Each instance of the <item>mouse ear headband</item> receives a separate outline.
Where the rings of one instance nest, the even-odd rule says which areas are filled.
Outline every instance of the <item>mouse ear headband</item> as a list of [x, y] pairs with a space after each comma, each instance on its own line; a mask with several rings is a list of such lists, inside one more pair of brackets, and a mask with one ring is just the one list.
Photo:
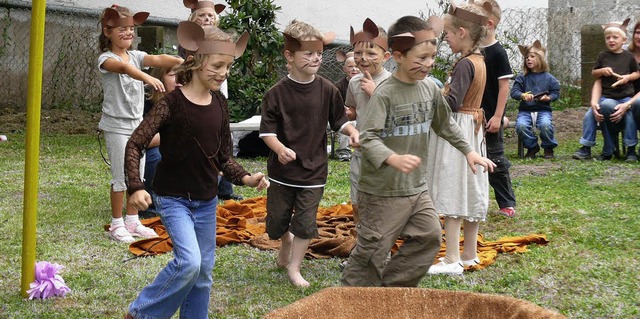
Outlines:
[[409, 32], [400, 34], [390, 37], [389, 45], [393, 51], [398, 51], [402, 52], [411, 48], [414, 46], [423, 42], [430, 42], [435, 45], [437, 44], [437, 39], [442, 31], [443, 22], [442, 19], [436, 16], [432, 16], [427, 19], [430, 25], [430, 28], [417, 31]]
[[[456, 6], [452, 0], [449, 7], [448, 14], [463, 20], [468, 21], [480, 25], [486, 25], [488, 21], [488, 17], [474, 13]], [[491, 4], [488, 2], [484, 2], [481, 7], [487, 12], [491, 12], [492, 10]], [[471, 0], [471, 4], [475, 4], [472, 2]]]
[[534, 53], [539, 54], [544, 60], [546, 57], [546, 50], [541, 44], [539, 40], [535, 40], [531, 46], [528, 46], [518, 45], [519, 50], [525, 59], [527, 57], [528, 53]]
[[359, 42], [367, 42], [375, 44], [386, 50], [384, 51], [388, 50], [388, 45], [387, 41], [379, 36], [379, 31], [378, 27], [371, 19], [367, 18], [363, 24], [363, 30], [355, 34], [353, 27], [350, 27], [350, 42], [352, 46]]
[[205, 0], [206, 1], [190, 0], [183, 0], [183, 3], [185, 7], [191, 9], [191, 13], [199, 9], [204, 8], [213, 8], [216, 13], [217, 14], [221, 14], [219, 13], [223, 12], [226, 7], [225, 5], [221, 4], [215, 4], [211, 1]]
[[236, 58], [240, 57], [246, 48], [249, 38], [249, 34], [246, 30], [236, 42], [212, 40], [205, 40], [205, 30], [194, 22], [186, 21], [181, 21], [177, 30], [177, 36], [179, 44], [185, 49], [198, 54], [223, 54], [230, 55]]
[[336, 38], [336, 34], [333, 32], [328, 32], [323, 35], [323, 40], [319, 40], [301, 41], [292, 36], [288, 34], [283, 32], [284, 40], [284, 50], [292, 52], [301, 51], [322, 51], [325, 45], [330, 44]]
[[604, 25], [602, 25], [603, 30], [607, 29], [608, 28], [617, 28], [621, 30], [626, 36], [627, 32], [627, 27], [630, 21], [630, 18], [626, 18], [622, 23], [618, 22], [610, 22]]
[[121, 17], [119, 12], [112, 8], [107, 8], [103, 15], [102, 22], [102, 26], [112, 28], [127, 26], [137, 26], [143, 24], [149, 16], [149, 12], [139, 12], [131, 16], [125, 17]]
[[345, 52], [341, 50], [337, 50], [335, 54], [336, 56], [336, 61], [341, 62], [343, 62], [350, 58], [353, 58], [354, 54], [353, 51], [347, 52]]

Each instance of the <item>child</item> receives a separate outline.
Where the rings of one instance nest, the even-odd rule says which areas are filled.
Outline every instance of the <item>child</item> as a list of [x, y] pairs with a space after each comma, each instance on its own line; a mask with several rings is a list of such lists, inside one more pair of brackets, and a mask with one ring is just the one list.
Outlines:
[[487, 0], [492, 6], [492, 11], [489, 17], [487, 35], [481, 43], [482, 51], [484, 56], [487, 73], [487, 80], [481, 104], [487, 120], [485, 136], [487, 155], [498, 167], [489, 175], [489, 182], [494, 191], [500, 214], [507, 217], [514, 217], [516, 213], [516, 200], [510, 177], [509, 169], [511, 164], [504, 154], [504, 141], [502, 120], [505, 112], [506, 103], [509, 93], [509, 81], [513, 75], [506, 51], [496, 39], [495, 32], [501, 17], [501, 9], [496, 0]]
[[523, 72], [517, 76], [511, 90], [511, 97], [516, 100], [520, 100], [519, 110], [516, 120], [516, 132], [522, 140], [524, 147], [528, 149], [525, 158], [535, 158], [537, 153], [540, 149], [532, 124], [532, 113], [537, 112], [536, 125], [540, 132], [541, 145], [544, 150], [544, 159], [554, 159], [554, 149], [558, 144], [554, 136], [554, 127], [552, 121], [552, 111], [550, 103], [558, 99], [560, 92], [560, 85], [557, 79], [549, 73], [549, 69], [546, 59], [546, 50], [537, 39], [531, 46], [518, 46], [524, 58]]
[[[174, 66], [173, 68], [165, 67], [156, 67], [151, 70], [150, 75], [162, 81], [165, 91], [162, 91], [150, 89], [147, 95], [144, 106], [144, 115], [146, 116], [153, 106], [158, 103], [160, 99], [180, 85], [176, 83], [176, 70], [178, 66]], [[145, 152], [144, 179], [145, 190], [149, 193], [153, 195], [153, 188], [152, 184], [155, 173], [156, 167], [161, 158], [159, 149], [160, 139], [159, 134], [156, 134], [148, 146]], [[151, 204], [146, 212], [139, 212], [139, 215], [149, 217], [155, 216], [155, 206]]]
[[[389, 46], [394, 60], [398, 65], [392, 76], [378, 85], [358, 123], [361, 128], [361, 147], [362, 156], [361, 177], [358, 184], [359, 206], [362, 212], [357, 228], [357, 242], [344, 269], [341, 281], [343, 286], [416, 286], [432, 264], [440, 248], [441, 226], [429, 194], [425, 176], [429, 127], [466, 155], [469, 166], [475, 172], [475, 164], [491, 170], [493, 163], [472, 150], [464, 138], [459, 126], [451, 119], [451, 111], [436, 84], [426, 78], [434, 63], [439, 32], [433, 29], [436, 19], [431, 18], [429, 22], [413, 16], [405, 16], [396, 21], [389, 29]], [[404, 238], [404, 243], [385, 265], [386, 256], [398, 238]]]
[[[350, 79], [359, 74], [360, 72], [355, 63], [353, 55], [353, 51], [345, 53], [339, 50], [336, 53], [336, 60], [343, 63], [342, 69], [345, 75], [343, 78], [334, 84], [338, 89], [343, 99], [346, 99], [347, 91]], [[337, 158], [341, 161], [350, 161], [352, 154], [351, 150], [349, 147], [349, 137], [343, 134], [338, 134], [339, 147], [336, 151]], [[351, 121], [355, 121], [355, 114], [350, 113], [349, 108], [345, 107], [345, 111], [349, 120]], [[355, 122], [350, 123], [355, 126]]]
[[181, 63], [182, 59], [173, 57], [169, 55], [148, 55], [143, 51], [129, 50], [135, 37], [134, 26], [142, 24], [149, 15], [145, 12], [140, 12], [133, 15], [126, 7], [113, 6], [104, 10], [100, 18], [102, 31], [99, 37], [99, 48], [102, 53], [98, 59], [98, 66], [101, 74], [104, 97], [102, 105], [102, 116], [99, 123], [99, 129], [103, 131], [108, 154], [111, 164], [111, 173], [112, 177], [110, 195], [112, 218], [109, 234], [112, 239], [120, 242], [129, 243], [134, 241], [133, 236], [147, 238], [158, 236], [153, 230], [140, 224], [137, 210], [130, 206], [126, 206], [126, 217], [123, 221], [122, 213], [124, 196], [126, 188], [124, 174], [124, 157], [125, 145], [130, 135], [142, 120], [144, 103], [144, 95], [143, 82], [155, 90], [164, 91], [164, 87], [161, 81], [143, 72], [141, 68], [150, 66], [157, 67], [165, 66], [169, 67]]
[[154, 188], [158, 213], [172, 241], [174, 258], [139, 295], [131, 304], [126, 318], [169, 318], [180, 308], [180, 318], [207, 318], [215, 255], [216, 210], [217, 202], [217, 177], [220, 169], [238, 185], [245, 185], [262, 189], [270, 186], [262, 173], [250, 174], [234, 161], [231, 154], [232, 145], [226, 99], [219, 91], [220, 85], [226, 78], [234, 59], [242, 54], [248, 39], [247, 32], [234, 44], [227, 34], [219, 30], [205, 34], [201, 27], [191, 22], [180, 22], [178, 29], [178, 40], [185, 49], [196, 52], [178, 69], [177, 79], [183, 86], [166, 95], [151, 111], [132, 135], [126, 150], [126, 169], [128, 181], [129, 204], [138, 209], [144, 209], [152, 202], [139, 177], [140, 161], [143, 151], [157, 132], [163, 138], [160, 145], [162, 159], [158, 166], [154, 181]]
[[[197, 1], [199, 0], [184, 0], [183, 3], [187, 8], [191, 9], [188, 21], [194, 22], [204, 28], [205, 32], [212, 27], [218, 27], [220, 22], [219, 15], [226, 7], [225, 5], [217, 4], [209, 0]], [[243, 200], [242, 196], [234, 193], [233, 189], [233, 185], [228, 179], [220, 175], [218, 188], [219, 192], [218, 197], [223, 200]], [[220, 92], [227, 98], [229, 97], [228, 90], [228, 84], [225, 79], [220, 88]], [[186, 57], [186, 53], [182, 47], [179, 47], [179, 53], [182, 57]]]
[[301, 276], [300, 267], [311, 238], [318, 236], [316, 221], [317, 208], [322, 197], [327, 175], [326, 135], [327, 121], [333, 131], [339, 131], [350, 136], [352, 145], [358, 141], [358, 133], [352, 125], [348, 124], [344, 109], [344, 103], [337, 88], [330, 82], [316, 74], [322, 62], [323, 44], [331, 41], [314, 27], [301, 21], [294, 20], [284, 30], [284, 55], [290, 67], [290, 73], [266, 92], [262, 100], [261, 113], [260, 136], [271, 150], [267, 166], [269, 178], [273, 184], [267, 191], [267, 207], [266, 230], [271, 239], [282, 239], [281, 247], [278, 253], [277, 266], [287, 269], [288, 276], [293, 285], [306, 288], [310, 284]]
[[[363, 24], [363, 30], [355, 34], [352, 27], [351, 29], [350, 43], [354, 48], [354, 59], [358, 67], [362, 73], [356, 76], [350, 81], [346, 96], [345, 105], [356, 118], [356, 123], [359, 115], [361, 116], [365, 109], [367, 103], [376, 86], [392, 74], [382, 66], [389, 59], [390, 55], [388, 51], [388, 41], [386, 31], [378, 26], [371, 20], [367, 18]], [[358, 224], [358, 212], [357, 187], [360, 176], [361, 154], [356, 146], [350, 165], [350, 179], [351, 183], [350, 198], [353, 209], [354, 222]], [[360, 126], [356, 124], [356, 127], [359, 131]]]
[[607, 50], [599, 53], [591, 74], [597, 79], [594, 83], [591, 98], [591, 108], [585, 115], [583, 122], [583, 135], [579, 142], [583, 145], [572, 157], [576, 159], [585, 159], [591, 157], [591, 147], [595, 145], [595, 135], [596, 121], [604, 124], [602, 128], [604, 143], [602, 153], [597, 159], [601, 160], [610, 160], [613, 156], [615, 145], [614, 136], [624, 128], [624, 135], [623, 142], [627, 149], [627, 159], [631, 161], [636, 158], [635, 146], [637, 142], [636, 126], [631, 112], [626, 112], [631, 108], [632, 98], [635, 94], [633, 82], [640, 77], [637, 63], [632, 53], [623, 49], [623, 44], [627, 41], [626, 28], [630, 19], [626, 19], [623, 23], [614, 22], [603, 25]]
[[[479, 263], [476, 253], [479, 222], [486, 219], [489, 200], [488, 174], [484, 173], [477, 173], [468, 168], [465, 156], [443, 138], [433, 135], [429, 140], [429, 154], [427, 164], [427, 177], [430, 193], [436, 212], [444, 216], [446, 254], [443, 260], [431, 266], [428, 271], [429, 274], [462, 274], [465, 266], [470, 266]], [[454, 65], [444, 91], [445, 100], [451, 109], [453, 119], [460, 127], [462, 133], [475, 152], [482, 154], [486, 153], [484, 144], [483, 113], [480, 107], [481, 97], [486, 81], [486, 71], [483, 58], [478, 47], [480, 42], [487, 35], [486, 12], [491, 12], [491, 4], [485, 3], [485, 8], [472, 4], [463, 4], [458, 7], [452, 2], [444, 19], [445, 38], [453, 53], [458, 53], [462, 56]], [[464, 221], [464, 252], [460, 255], [460, 229]]]

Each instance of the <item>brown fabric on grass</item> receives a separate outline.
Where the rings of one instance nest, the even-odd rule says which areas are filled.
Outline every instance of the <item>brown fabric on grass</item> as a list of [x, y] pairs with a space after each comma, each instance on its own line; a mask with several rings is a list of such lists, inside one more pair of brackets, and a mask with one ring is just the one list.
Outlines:
[[332, 287], [323, 289], [311, 295], [284, 307], [275, 310], [267, 314], [263, 319], [291, 319], [306, 318], [323, 319], [382, 318], [386, 319], [403, 318], [416, 318], [431, 319], [454, 318], [509, 319], [558, 319], [566, 317], [550, 310], [545, 309], [530, 302], [506, 296], [466, 292], [416, 288], [394, 288]]
[[[222, 246], [234, 243], [244, 243], [261, 249], [278, 250], [280, 245], [280, 240], [270, 240], [265, 232], [266, 204], [266, 197], [255, 197], [238, 202], [234, 201], [226, 201], [224, 205], [219, 205], [217, 209], [217, 227], [216, 236], [217, 246]], [[351, 204], [342, 204], [318, 209], [317, 219], [319, 238], [312, 239], [307, 254], [308, 258], [348, 257], [349, 253], [356, 242]], [[527, 236], [501, 238], [496, 241], [485, 241], [482, 235], [478, 235], [478, 253], [481, 263], [470, 268], [474, 270], [482, 269], [495, 262], [498, 253], [519, 253], [526, 252], [529, 244], [537, 244], [544, 245], [548, 243], [545, 235], [532, 234]], [[151, 256], [168, 252], [172, 250], [172, 244], [159, 217], [141, 220], [143, 224], [154, 229], [160, 237], [139, 240], [129, 245], [129, 249], [135, 256]], [[446, 247], [443, 241], [438, 258], [444, 256]], [[398, 240], [394, 252], [403, 242]], [[106, 224], [105, 231], [110, 226]]]

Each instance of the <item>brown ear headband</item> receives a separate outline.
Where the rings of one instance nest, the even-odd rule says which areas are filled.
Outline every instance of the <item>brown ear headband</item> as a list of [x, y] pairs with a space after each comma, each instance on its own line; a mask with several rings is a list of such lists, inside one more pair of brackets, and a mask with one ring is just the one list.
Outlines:
[[234, 42], [211, 40], [205, 40], [205, 30], [194, 22], [186, 21], [181, 21], [177, 30], [177, 36], [179, 44], [185, 49], [198, 54], [223, 54], [230, 55], [236, 58], [240, 57], [246, 48], [249, 38], [249, 34], [246, 30], [238, 40]]
[[292, 52], [301, 51], [323, 51], [324, 46], [332, 42], [335, 38], [336, 34], [332, 32], [328, 32], [323, 35], [323, 40], [301, 41], [286, 33], [283, 33], [284, 39], [284, 50]]
[[213, 8], [213, 10], [217, 13], [215, 14], [219, 14], [227, 7], [223, 4], [213, 4], [213, 1], [209, 1], [207, 0], [203, 1], [193, 0], [184, 0], [181, 2], [185, 5], [184, 6], [192, 10], [191, 11], [191, 12], [204, 8]]
[[[463, 20], [471, 22], [477, 24], [482, 25], [486, 25], [488, 21], [488, 17], [474, 13], [470, 11], [457, 7], [453, 1], [452, 1], [449, 8], [448, 14], [449, 14]], [[491, 3], [485, 2], [481, 5], [483, 9], [489, 12], [493, 9], [491, 7]]]
[[603, 30], [611, 27], [618, 28], [623, 31], [623, 33], [627, 34], [627, 27], [630, 21], [630, 18], [628, 18], [624, 20], [622, 24], [618, 22], [610, 22], [604, 25], [602, 25]]
[[398, 51], [402, 52], [411, 48], [416, 45], [427, 41], [437, 44], [437, 39], [442, 31], [443, 22], [442, 19], [436, 16], [432, 16], [427, 19], [431, 28], [400, 34], [390, 37], [390, 43], [389, 45], [393, 51]]
[[388, 50], [388, 45], [387, 41], [379, 36], [379, 31], [378, 27], [371, 19], [367, 18], [363, 24], [363, 30], [355, 34], [353, 27], [350, 27], [350, 42], [352, 46], [359, 42], [367, 42], [375, 44], [386, 50], [384, 51]]
[[126, 17], [121, 17], [118, 11], [112, 8], [107, 8], [104, 13], [102, 20], [102, 26], [112, 28], [127, 26], [137, 26], [143, 24], [149, 16], [149, 12], [138, 12], [132, 16]]
[[341, 62], [343, 62], [350, 58], [352, 58], [354, 57], [354, 53], [353, 51], [345, 52], [341, 50], [337, 50], [335, 54], [336, 56], [336, 61]]
[[542, 47], [542, 46], [539, 40], [535, 40], [531, 46], [528, 46], [518, 45], [519, 50], [525, 59], [526, 59], [528, 53], [535, 53], [539, 54], [544, 60], [546, 57], [546, 49]]

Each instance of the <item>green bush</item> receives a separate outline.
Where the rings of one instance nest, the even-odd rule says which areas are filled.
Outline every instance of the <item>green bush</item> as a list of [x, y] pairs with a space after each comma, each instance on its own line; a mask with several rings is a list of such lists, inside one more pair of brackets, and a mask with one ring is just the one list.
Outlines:
[[231, 10], [230, 14], [221, 16], [220, 28], [228, 30], [234, 29], [240, 34], [247, 30], [250, 34], [250, 39], [244, 55], [236, 60], [228, 79], [229, 91], [229, 103], [231, 121], [241, 121], [259, 113], [259, 109], [263, 94], [279, 79], [278, 72], [285, 64], [282, 53], [283, 43], [283, 37], [276, 27], [276, 11], [281, 9], [271, 0], [227, 0], [228, 6]]

